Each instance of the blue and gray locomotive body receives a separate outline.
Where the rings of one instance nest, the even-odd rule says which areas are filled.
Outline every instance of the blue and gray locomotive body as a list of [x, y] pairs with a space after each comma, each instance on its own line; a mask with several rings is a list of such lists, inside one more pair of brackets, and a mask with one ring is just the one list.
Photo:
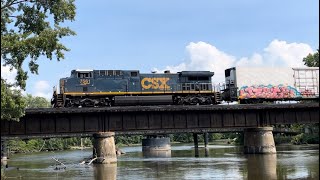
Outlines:
[[169, 104], [216, 104], [220, 102], [220, 96], [219, 92], [215, 92], [212, 86], [211, 78], [215, 73], [208, 71], [184, 71], [176, 73], [170, 73], [168, 70], [163, 73], [141, 73], [137, 70], [72, 70], [70, 77], [60, 79], [60, 93], [54, 92], [52, 103], [55, 107], [75, 107], [84, 106], [86, 107], [101, 106], [134, 105], [146, 105]]

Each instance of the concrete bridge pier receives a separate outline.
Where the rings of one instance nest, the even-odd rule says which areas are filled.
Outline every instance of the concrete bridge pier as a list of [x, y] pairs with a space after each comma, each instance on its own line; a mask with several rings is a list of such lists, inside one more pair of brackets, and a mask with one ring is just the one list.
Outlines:
[[142, 148], [143, 156], [146, 157], [171, 157], [171, 151], [170, 138], [166, 136], [158, 135], [149, 135], [145, 137], [147, 138], [142, 139]]
[[93, 158], [97, 157], [97, 159], [93, 163], [106, 164], [116, 163], [117, 161], [116, 151], [114, 137], [115, 133], [113, 132], [101, 132], [99, 133], [93, 134], [94, 139], [93, 148]]
[[271, 127], [256, 127], [254, 128], [248, 128], [244, 130], [244, 153], [249, 154], [267, 154], [276, 153], [276, 149], [272, 131], [274, 129]]

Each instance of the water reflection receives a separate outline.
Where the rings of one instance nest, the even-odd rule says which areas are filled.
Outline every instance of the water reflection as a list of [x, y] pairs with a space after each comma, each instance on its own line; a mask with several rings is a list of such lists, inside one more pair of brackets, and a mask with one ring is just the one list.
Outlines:
[[209, 148], [207, 147], [205, 147], [205, 157], [209, 157]]
[[170, 158], [171, 156], [171, 150], [156, 151], [154, 150], [143, 150], [143, 157], [148, 158]]
[[[85, 157], [89, 157], [93, 154], [91, 149], [79, 151], [48, 152], [25, 154], [16, 154], [12, 156], [8, 162], [10, 168], [5, 168], [6, 176], [10, 178], [16, 178], [44, 180], [53, 179], [131, 179], [135, 180], [146, 179], [250, 179], [319, 179], [319, 146], [288, 146], [291, 148], [277, 146], [277, 154], [269, 154], [264, 155], [260, 154], [250, 154], [244, 155], [242, 146], [218, 145], [210, 145], [208, 150], [201, 147], [199, 149], [199, 157], [195, 158], [195, 152], [193, 144], [185, 144], [183, 145], [174, 145], [169, 153], [165, 151], [156, 153], [147, 154], [143, 154], [141, 146], [133, 147], [124, 147], [125, 155], [119, 156], [117, 164], [102, 164], [78, 165]], [[54, 170], [56, 162], [51, 159], [52, 155], [67, 165], [66, 169]]]
[[94, 176], [96, 180], [116, 180], [117, 178], [117, 163], [113, 163], [111, 164], [94, 164]]
[[195, 147], [194, 151], [195, 149], [195, 157], [199, 157], [199, 148], [197, 147]]
[[210, 147], [200, 147], [202, 148], [197, 147], [199, 148], [194, 148], [194, 157], [202, 157], [203, 155], [203, 150], [204, 152], [204, 157], [209, 157], [209, 151], [210, 153], [209, 148]]
[[277, 168], [276, 170], [277, 164], [277, 155], [275, 154], [248, 154], [247, 156], [246, 154], [247, 160], [248, 180], [258, 180], [256, 179], [264, 180], [268, 180], [277, 179]]

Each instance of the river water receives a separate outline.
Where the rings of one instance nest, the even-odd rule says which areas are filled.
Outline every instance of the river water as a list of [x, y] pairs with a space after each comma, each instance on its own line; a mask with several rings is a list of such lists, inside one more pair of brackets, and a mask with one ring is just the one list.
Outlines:
[[[11, 156], [8, 162], [8, 168], [5, 169], [5, 175], [10, 179], [33, 179], [37, 180], [60, 179], [126, 179], [130, 180], [153, 179], [247, 179], [251, 180], [270, 179], [319, 179], [319, 145], [304, 145], [306, 146], [280, 145], [277, 146], [277, 154], [269, 155], [249, 155], [243, 154], [242, 146], [224, 145], [209, 145], [208, 151], [200, 147], [199, 152], [199, 157], [195, 157], [195, 151], [192, 144], [172, 145], [172, 153], [160, 154], [161, 157], [144, 157], [141, 146], [120, 148], [127, 154], [118, 157], [117, 164], [107, 165], [87, 165], [79, 164], [83, 159], [92, 157], [92, 149], [55, 152], [43, 152], [28, 154], [16, 154]], [[56, 165], [56, 161], [51, 158], [56, 158], [66, 166]]]

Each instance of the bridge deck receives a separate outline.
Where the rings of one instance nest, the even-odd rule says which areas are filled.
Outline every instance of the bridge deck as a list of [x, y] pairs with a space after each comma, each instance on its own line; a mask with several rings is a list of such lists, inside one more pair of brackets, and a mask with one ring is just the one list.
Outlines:
[[18, 122], [1, 121], [1, 134], [2, 138], [10, 138], [17, 137], [21, 138], [36, 137], [50, 137], [85, 136], [93, 134], [91, 133], [112, 131], [118, 134], [162, 134], [184, 132], [220, 132], [241, 131], [245, 128], [251, 127], [268, 126], [279, 124], [310, 123], [318, 123], [319, 117], [319, 103], [311, 103], [307, 104], [280, 104], [240, 105], [221, 105], [199, 106], [126, 106], [98, 108], [50, 108], [26, 109], [26, 115]]
[[297, 104], [246, 104], [224, 105], [202, 105], [196, 106], [188, 105], [184, 106], [178, 105], [172, 105], [150, 106], [128, 106], [106, 107], [100, 107], [78, 108], [30, 108], [26, 109], [26, 114], [34, 114], [67, 113], [80, 113], [101, 112], [136, 112], [140, 111], [144, 112], [153, 111], [163, 111], [167, 112], [174, 111], [210, 111], [233, 110], [244, 110], [248, 109], [252, 110], [275, 109], [293, 109], [310, 108], [319, 107], [319, 104], [315, 103]]

